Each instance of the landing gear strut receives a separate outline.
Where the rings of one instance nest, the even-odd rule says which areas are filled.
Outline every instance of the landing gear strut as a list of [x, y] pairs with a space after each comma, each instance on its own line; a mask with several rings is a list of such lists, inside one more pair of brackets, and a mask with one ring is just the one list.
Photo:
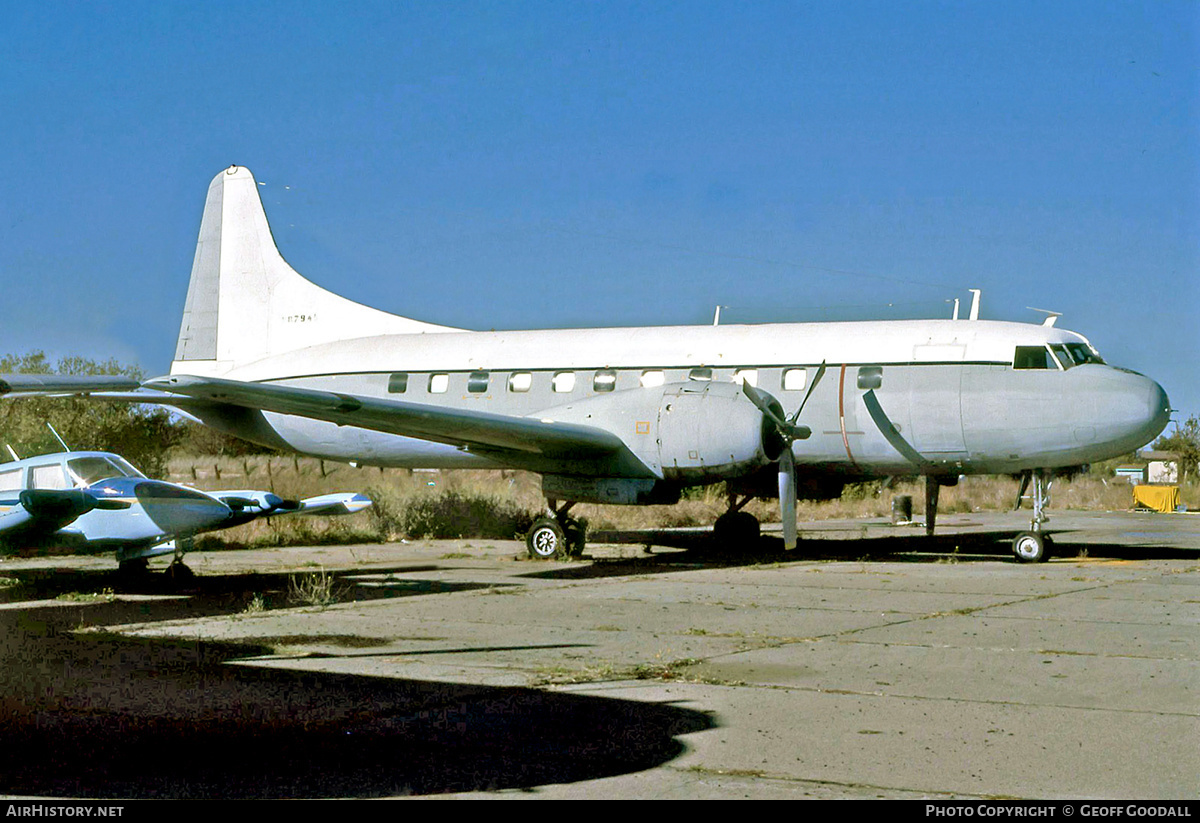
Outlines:
[[1033, 516], [1031, 520], [1031, 530], [1017, 535], [1013, 542], [1013, 551], [1018, 562], [1044, 562], [1051, 559], [1053, 544], [1050, 536], [1042, 533], [1042, 525], [1049, 519], [1045, 512], [1049, 502], [1050, 476], [1045, 470], [1038, 469], [1023, 476], [1016, 507], [1020, 508], [1021, 496], [1032, 480]]
[[925, 500], [925, 531], [927, 536], [932, 537], [934, 533], [941, 484], [935, 476], [927, 474], [926, 479]]
[[737, 493], [729, 492], [729, 509], [715, 520], [713, 530], [713, 536], [717, 543], [724, 546], [742, 546], [756, 543], [760, 535], [760, 524], [757, 518], [749, 512], [741, 511], [754, 497], [746, 494], [739, 502]]
[[544, 560], [557, 559], [565, 559], [582, 554], [586, 544], [586, 522], [568, 516], [568, 512], [574, 504], [570, 501], [559, 507], [556, 500], [547, 500], [547, 514], [535, 520], [526, 536], [527, 549], [531, 558]]

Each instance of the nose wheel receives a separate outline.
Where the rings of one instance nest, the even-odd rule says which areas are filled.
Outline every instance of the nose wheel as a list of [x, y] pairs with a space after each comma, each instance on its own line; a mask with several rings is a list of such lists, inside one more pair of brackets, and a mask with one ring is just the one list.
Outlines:
[[1013, 552], [1017, 561], [1023, 563], [1046, 562], [1052, 555], [1053, 543], [1050, 536], [1042, 532], [1042, 526], [1049, 519], [1045, 512], [1049, 502], [1050, 476], [1043, 470], [1037, 470], [1023, 476], [1017, 502], [1019, 508], [1023, 493], [1028, 485], [1032, 484], [1033, 514], [1031, 521], [1031, 530], [1017, 535], [1013, 542]]

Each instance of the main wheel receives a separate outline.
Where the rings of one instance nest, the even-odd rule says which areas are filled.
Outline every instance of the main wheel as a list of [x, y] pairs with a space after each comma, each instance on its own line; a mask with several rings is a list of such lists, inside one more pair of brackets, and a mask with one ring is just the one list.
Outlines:
[[719, 544], [729, 546], [741, 546], [757, 542], [760, 536], [760, 525], [758, 519], [748, 512], [742, 511], [728, 512], [718, 517], [714, 524], [713, 531], [714, 537]]
[[193, 582], [195, 578], [195, 573], [186, 565], [181, 561], [177, 560], [172, 562], [164, 572], [173, 585], [183, 585]]
[[1022, 563], [1045, 562], [1050, 558], [1053, 543], [1049, 536], [1034, 532], [1024, 532], [1017, 535], [1013, 542], [1013, 551], [1017, 560]]
[[558, 557], [567, 558], [569, 551], [565, 534], [557, 521], [548, 517], [541, 517], [534, 522], [526, 537], [527, 546], [530, 557], [534, 559], [549, 560]]

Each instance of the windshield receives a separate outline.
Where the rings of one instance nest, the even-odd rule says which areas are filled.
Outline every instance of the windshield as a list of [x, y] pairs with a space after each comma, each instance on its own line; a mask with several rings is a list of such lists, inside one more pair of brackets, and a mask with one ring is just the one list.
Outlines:
[[1102, 364], [1104, 362], [1094, 350], [1082, 343], [1062, 343], [1049, 345], [1052, 351], [1065, 369], [1088, 363], [1097, 363]]
[[68, 471], [77, 488], [89, 486], [101, 480], [116, 477], [145, 477], [139, 471], [122, 458], [114, 455], [105, 457], [93, 456], [72, 459], [67, 462]]

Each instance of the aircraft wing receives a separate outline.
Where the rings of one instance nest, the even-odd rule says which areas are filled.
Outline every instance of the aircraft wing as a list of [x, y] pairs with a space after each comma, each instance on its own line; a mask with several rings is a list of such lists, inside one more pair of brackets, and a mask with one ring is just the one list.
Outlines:
[[29, 394], [40, 395], [122, 391], [137, 389], [139, 384], [135, 379], [120, 375], [69, 375], [47, 374], [0, 374], [0, 396], [11, 394]]
[[221, 490], [207, 493], [239, 513], [260, 516], [272, 516], [286, 514], [317, 514], [331, 516], [352, 514], [370, 507], [373, 502], [363, 494], [348, 492], [326, 494], [300, 500], [287, 500], [269, 492], [246, 490]]
[[268, 384], [243, 382], [217, 378], [176, 375], [148, 380], [145, 387], [196, 399], [303, 417], [458, 446], [469, 451], [523, 453], [553, 458], [580, 459], [612, 457], [629, 450], [619, 437], [611, 432], [590, 426], [393, 400]]
[[299, 507], [295, 510], [296, 514], [334, 516], [353, 514], [371, 506], [373, 501], [364, 495], [356, 493], [333, 493], [300, 500]]
[[96, 508], [110, 509], [129, 508], [129, 503], [100, 497], [85, 489], [53, 490], [26, 490], [19, 492], [17, 499], [0, 501], [0, 508], [8, 507], [0, 513], [0, 539], [34, 535], [48, 535], [68, 525], [84, 514]]

